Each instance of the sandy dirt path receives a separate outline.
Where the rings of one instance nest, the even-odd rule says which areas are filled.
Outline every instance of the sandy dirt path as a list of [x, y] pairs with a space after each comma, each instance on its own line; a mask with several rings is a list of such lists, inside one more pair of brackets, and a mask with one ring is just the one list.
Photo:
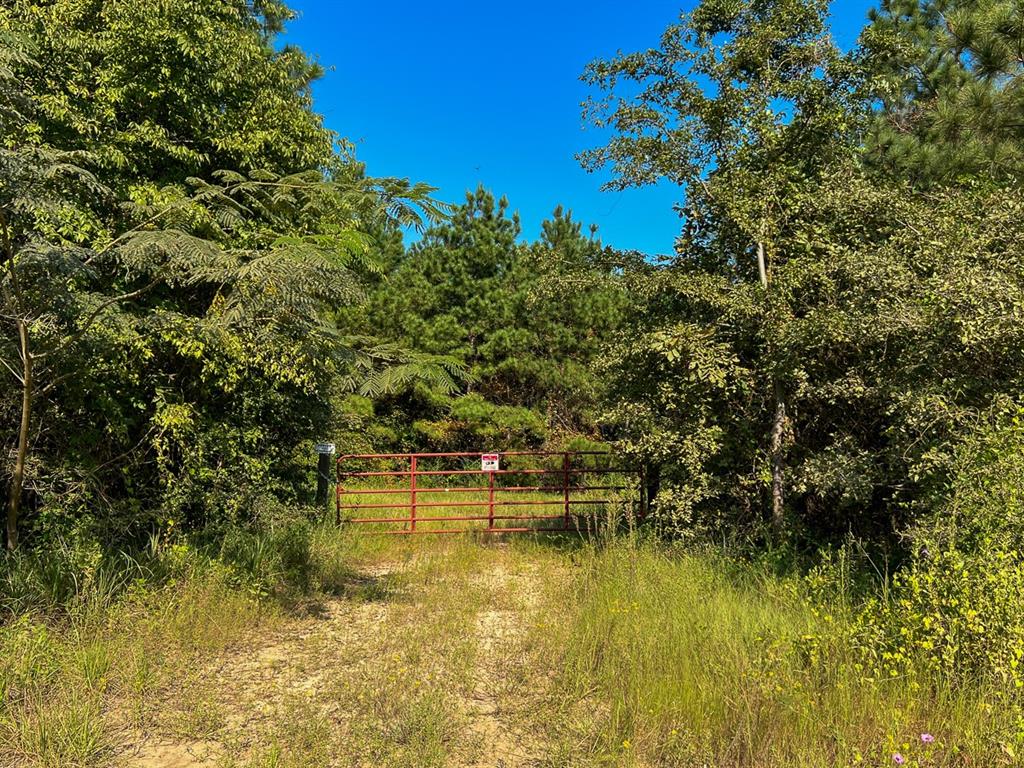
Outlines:
[[415, 562], [370, 565], [359, 570], [353, 595], [325, 600], [312, 615], [290, 620], [273, 635], [257, 636], [197, 672], [198, 706], [210, 708], [208, 733], [175, 733], [176, 727], [126, 731], [115, 765], [134, 768], [185, 768], [271, 766], [436, 766], [440, 768], [529, 768], [541, 763], [541, 745], [528, 737], [529, 703], [538, 691], [526, 670], [529, 662], [529, 629], [542, 600], [544, 575], [536, 563], [509, 547], [489, 546], [446, 571], [443, 558], [422, 568]]

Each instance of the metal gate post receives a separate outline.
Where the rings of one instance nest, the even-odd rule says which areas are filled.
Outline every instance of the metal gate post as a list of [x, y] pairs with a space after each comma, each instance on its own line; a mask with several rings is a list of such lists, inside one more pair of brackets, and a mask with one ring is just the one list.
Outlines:
[[416, 531], [417, 499], [417, 457], [413, 455], [410, 459], [410, 531]]
[[568, 452], [563, 452], [563, 492], [564, 514], [564, 528], [568, 530], [571, 524], [570, 501], [570, 493], [569, 489], [570, 475], [569, 467], [570, 465], [570, 457]]
[[344, 490], [342, 483], [343, 474], [342, 469], [343, 456], [338, 456], [335, 460], [335, 522], [337, 527], [341, 528], [342, 514], [342, 497]]
[[[336, 487], [335, 521], [337, 527], [341, 527], [341, 498], [343, 493], [343, 489], [340, 482], [337, 482]], [[339, 481], [340, 481], [340, 467], [337, 473]]]

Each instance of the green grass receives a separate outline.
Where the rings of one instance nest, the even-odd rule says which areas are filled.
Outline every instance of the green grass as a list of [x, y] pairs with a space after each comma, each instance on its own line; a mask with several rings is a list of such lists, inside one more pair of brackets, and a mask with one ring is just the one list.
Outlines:
[[[560, 652], [562, 669], [549, 715], [540, 720], [563, 755], [575, 754], [573, 765], [675, 765], [750, 766], [893, 765], [897, 752], [911, 765], [932, 766], [1015, 764], [1013, 744], [1017, 734], [1019, 709], [994, 705], [996, 692], [975, 688], [957, 689], [926, 676], [878, 681], [867, 679], [842, 624], [849, 618], [836, 611], [816, 610], [802, 594], [801, 583], [708, 555], [686, 554], [658, 544], [620, 544], [578, 555], [578, 572], [542, 629], [549, 646], [542, 656]], [[921, 743], [921, 733], [933, 734], [935, 743]]]
[[[55, 610], [23, 610], [0, 626], [0, 765], [97, 768], [111, 764], [118, 750], [144, 737], [188, 744], [217, 744], [217, 763], [227, 768], [312, 768], [325, 765], [439, 768], [488, 764], [521, 747], [535, 766], [697, 766], [734, 767], [892, 765], [897, 752], [912, 766], [1014, 765], [1021, 743], [1021, 713], [1015, 698], [977, 684], [954, 687], [927, 673], [887, 680], [870, 680], [849, 627], [851, 595], [824, 606], [810, 597], [803, 580], [707, 553], [697, 553], [627, 535], [591, 538], [524, 535], [497, 542], [472, 536], [402, 537], [368, 535], [327, 525], [308, 529], [307, 592], [257, 587], [228, 567], [181, 546], [163, 551], [168, 579], [147, 581], [137, 565], [82, 585]], [[264, 543], [250, 548], [257, 572], [281, 574]], [[925, 731], [936, 737], [929, 746], [919, 740]]]

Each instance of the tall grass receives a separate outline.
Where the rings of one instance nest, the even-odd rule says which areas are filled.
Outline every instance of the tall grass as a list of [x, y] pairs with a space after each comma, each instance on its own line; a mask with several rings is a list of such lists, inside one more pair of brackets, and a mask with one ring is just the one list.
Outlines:
[[906, 765], [934, 766], [1011, 764], [1019, 713], [994, 704], [994, 692], [968, 686], [959, 688], [927, 676], [874, 680], [864, 672], [862, 650], [852, 646], [844, 624], [850, 617], [828, 607], [816, 608], [804, 596], [801, 583], [711, 555], [688, 554], [663, 545], [618, 543], [579, 556], [579, 575], [545, 627], [549, 655], [559, 649], [563, 664], [557, 687], [562, 715], [548, 719], [550, 739], [579, 764], [752, 766], [893, 765], [904, 759]]
[[[390, 537], [304, 524], [300, 528], [234, 534], [215, 551], [158, 542], [132, 557], [116, 554], [80, 561], [81, 553], [59, 552], [51, 561], [25, 556], [5, 561], [0, 590], [0, 766], [98, 766], [109, 764], [125, 727], [186, 740], [230, 738], [224, 693], [203, 672], [219, 655], [287, 624], [290, 612], [326, 594], [341, 596], [343, 610], [373, 618], [345, 657], [328, 634], [305, 645], [307, 673], [330, 668], [312, 699], [291, 698], [246, 748], [228, 749], [223, 757], [227, 766], [318, 765], [331, 761], [384, 766], [451, 766], [458, 755], [486, 754], [468, 711], [482, 666], [495, 671], [487, 677], [499, 717], [518, 719], [514, 731], [536, 734], [531, 750], [545, 766], [714, 766], [718, 768], [875, 765], [950, 766], [1015, 765], [1024, 740], [1024, 718], [1013, 697], [972, 679], [953, 684], [927, 669], [881, 677], [855, 627], [857, 600], [848, 581], [835, 579], [832, 591], [810, 592], [807, 579], [710, 554], [613, 534], [616, 525], [603, 526], [600, 538], [524, 537], [490, 548], [470, 537]], [[517, 622], [518, 629], [479, 647], [480, 618]]]
[[239, 641], [257, 627], [275, 623], [280, 611], [276, 603], [260, 600], [256, 592], [240, 587], [254, 578], [236, 566], [182, 543], [169, 547], [153, 541], [148, 549], [131, 556], [124, 553], [84, 553], [60, 544], [42, 552], [7, 555], [0, 564], [0, 765], [95, 766], [108, 764], [113, 744], [106, 713], [115, 703], [131, 726], [146, 730], [158, 720], [171, 721], [172, 730], [193, 716], [180, 684], [205, 658]]

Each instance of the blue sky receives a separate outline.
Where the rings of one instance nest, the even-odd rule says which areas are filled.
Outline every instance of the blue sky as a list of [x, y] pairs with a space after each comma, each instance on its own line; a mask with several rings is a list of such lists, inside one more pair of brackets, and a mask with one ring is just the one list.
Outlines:
[[[541, 223], [560, 202], [585, 224], [596, 223], [605, 244], [652, 254], [669, 252], [680, 225], [672, 206], [681, 195], [672, 185], [615, 192], [599, 191], [607, 177], [583, 171], [573, 155], [601, 142], [601, 133], [583, 129], [579, 105], [589, 92], [578, 78], [586, 63], [594, 59], [655, 46], [663, 29], [696, 1], [529, 0], [512, 4], [448, 2], [347, 3], [341, 0], [291, 0], [300, 17], [289, 25], [281, 42], [296, 44], [318, 59], [328, 72], [315, 87], [315, 102], [328, 127], [356, 143], [358, 155], [372, 175], [406, 177], [438, 186], [441, 199], [458, 202], [479, 183], [509, 198], [511, 207], [520, 211], [525, 238], [536, 238]], [[864, 23], [871, 0], [836, 0], [833, 5], [833, 32], [840, 45], [850, 47]]]

